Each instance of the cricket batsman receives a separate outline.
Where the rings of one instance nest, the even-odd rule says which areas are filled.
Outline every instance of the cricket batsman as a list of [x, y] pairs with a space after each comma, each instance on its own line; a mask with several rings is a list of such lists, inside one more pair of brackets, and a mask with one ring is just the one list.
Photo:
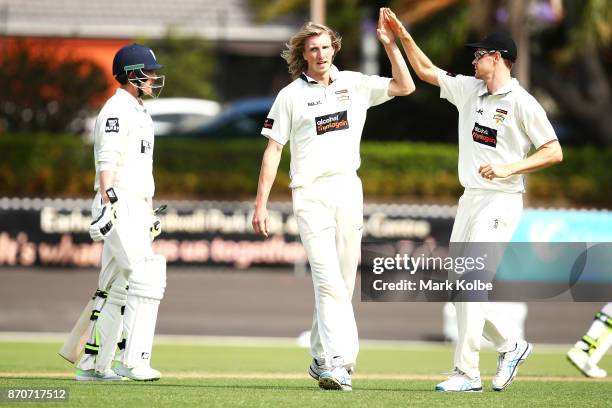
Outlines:
[[[562, 159], [562, 149], [543, 108], [510, 74], [517, 57], [517, 48], [511, 37], [504, 33], [493, 33], [480, 41], [465, 45], [474, 52], [473, 62], [474, 76], [456, 75], [436, 67], [417, 45], [412, 37], [390, 9], [385, 9], [385, 14], [394, 33], [399, 37], [411, 65], [420, 79], [432, 85], [440, 87], [440, 96], [456, 106], [459, 114], [458, 126], [459, 154], [458, 172], [460, 181], [465, 190], [460, 200], [450, 240], [457, 243], [476, 242], [509, 242], [520, 220], [525, 188], [523, 175], [559, 163]], [[460, 392], [483, 391], [479, 368], [479, 354], [482, 335], [491, 342], [499, 353], [496, 373], [492, 385], [493, 390], [502, 391], [514, 380], [520, 365], [531, 353], [533, 346], [520, 337], [504, 318], [495, 313], [495, 304], [480, 302], [455, 302], [458, 327], [458, 340], [455, 352], [453, 373], [447, 380], [437, 385], [435, 390]], [[532, 144], [537, 151], [528, 157]]]
[[594, 320], [586, 334], [567, 352], [567, 357], [570, 362], [587, 377], [594, 378], [605, 378], [607, 375], [606, 371], [599, 367], [598, 363], [606, 353], [612, 344], [612, 303], [607, 303], [595, 316]]
[[144, 95], [155, 97], [162, 91], [165, 78], [155, 73], [162, 68], [151, 49], [138, 44], [131, 44], [119, 49], [113, 60], [113, 74], [120, 85], [116, 92], [104, 105], [97, 118], [94, 130], [95, 192], [92, 207], [92, 221], [89, 232], [94, 241], [103, 241], [101, 268], [91, 319], [94, 323], [82, 357], [77, 365], [76, 379], [80, 381], [111, 381], [126, 378], [145, 381], [160, 379], [160, 372], [150, 367], [151, 352], [159, 302], [163, 297], [166, 284], [166, 262], [164, 257], [153, 253], [151, 240], [161, 232], [159, 220], [152, 212], [152, 198], [154, 194], [153, 163], [154, 136], [152, 119], [143, 106], [142, 99]]
[[262, 135], [268, 138], [268, 144], [263, 156], [252, 224], [255, 231], [267, 237], [269, 232], [267, 202], [276, 174], [284, 145], [289, 143], [291, 156], [290, 174], [294, 213], [311, 268], [315, 299], [310, 352], [313, 359], [308, 371], [323, 389], [352, 390], [351, 373], [355, 365], [359, 347], [357, 328], [351, 301], [359, 258], [363, 224], [363, 196], [361, 182], [356, 172], [360, 165], [360, 140], [368, 108], [386, 102], [393, 97], [412, 93], [415, 88], [406, 64], [395, 42], [394, 36], [382, 19], [381, 13], [378, 24], [377, 36], [384, 47], [392, 66], [393, 78], [365, 75], [358, 72], [340, 71], [332, 64], [341, 47], [341, 37], [327, 26], [308, 22], [290, 39], [282, 56], [287, 62], [293, 81], [280, 91], [263, 126]]

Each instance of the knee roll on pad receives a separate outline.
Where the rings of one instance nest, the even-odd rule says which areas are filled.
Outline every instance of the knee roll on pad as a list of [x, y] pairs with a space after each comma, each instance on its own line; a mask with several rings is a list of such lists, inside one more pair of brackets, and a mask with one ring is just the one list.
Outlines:
[[121, 280], [117, 280], [112, 284], [110, 289], [109, 289], [107, 298], [107, 302], [121, 307], [125, 306], [127, 301], [128, 291], [127, 292], [125, 281]]
[[139, 297], [161, 300], [164, 294], [166, 285], [166, 258], [160, 255], [153, 255], [138, 263], [136, 268], [132, 272], [129, 279], [129, 295]]

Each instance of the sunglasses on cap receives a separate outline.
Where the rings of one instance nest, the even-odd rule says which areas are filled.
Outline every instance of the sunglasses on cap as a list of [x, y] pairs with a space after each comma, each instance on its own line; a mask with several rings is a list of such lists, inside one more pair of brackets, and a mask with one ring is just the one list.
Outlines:
[[482, 58], [486, 55], [488, 54], [492, 54], [496, 52], [500, 52], [500, 53], [504, 52], [508, 52], [505, 50], [478, 50], [474, 52], [474, 57], [476, 61], [480, 60]]

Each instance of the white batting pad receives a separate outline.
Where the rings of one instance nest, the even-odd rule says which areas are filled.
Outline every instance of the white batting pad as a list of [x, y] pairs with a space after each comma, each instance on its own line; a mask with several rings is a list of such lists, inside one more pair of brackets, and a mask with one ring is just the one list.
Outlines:
[[128, 295], [124, 319], [124, 331], [126, 344], [123, 361], [124, 365], [130, 368], [150, 364], [151, 353], [159, 303], [164, 294], [166, 283], [166, 260], [160, 254], [145, 258], [144, 262], [134, 269], [130, 277]]

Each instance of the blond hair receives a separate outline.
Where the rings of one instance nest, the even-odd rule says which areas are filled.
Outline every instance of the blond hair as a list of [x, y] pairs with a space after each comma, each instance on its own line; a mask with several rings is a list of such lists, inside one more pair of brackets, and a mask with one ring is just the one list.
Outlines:
[[294, 80], [307, 70], [307, 63], [303, 56], [305, 42], [308, 38], [326, 33], [330, 36], [334, 50], [334, 58], [341, 48], [341, 36], [330, 28], [324, 25], [311, 22], [306, 22], [295, 35], [291, 37], [289, 41], [286, 45], [286, 49], [282, 51], [281, 56], [287, 62], [289, 72]]

